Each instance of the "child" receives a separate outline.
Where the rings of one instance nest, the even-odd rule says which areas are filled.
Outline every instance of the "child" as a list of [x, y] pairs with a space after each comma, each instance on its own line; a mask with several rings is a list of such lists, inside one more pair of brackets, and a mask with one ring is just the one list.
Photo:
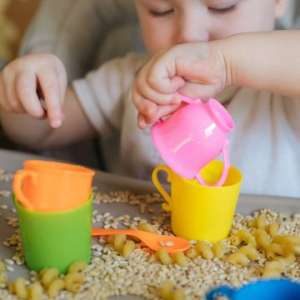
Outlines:
[[[83, 79], [74, 82], [64, 98], [65, 77], [62, 65], [58, 59], [50, 55], [42, 54], [24, 57], [8, 65], [1, 75], [0, 99], [2, 110], [1, 118], [4, 129], [11, 138], [28, 146], [40, 148], [56, 147], [96, 135], [100, 135], [107, 164], [110, 170], [132, 176], [149, 179], [153, 166], [161, 162], [159, 156], [152, 143], [148, 129], [141, 131], [136, 126], [137, 113], [132, 102], [133, 97], [140, 112], [147, 118], [148, 112], [155, 117], [167, 114], [177, 108], [179, 104], [174, 92], [180, 87], [184, 93], [191, 94], [191, 86], [197, 88], [198, 76], [190, 78], [187, 86], [180, 75], [174, 81], [173, 90], [162, 91], [160, 87], [149, 88], [148, 84], [142, 81], [147, 79], [147, 68], [151, 70], [151, 64], [147, 64], [141, 73], [132, 94], [126, 95], [134, 79], [136, 71], [144, 64], [144, 57], [132, 55], [109, 62]], [[286, 101], [283, 97], [274, 95], [270, 92], [261, 92], [249, 89], [231, 88], [216, 96], [223, 102], [236, 120], [237, 127], [232, 137], [232, 160], [245, 173], [244, 192], [296, 196], [300, 196], [300, 185], [292, 184], [300, 178], [296, 170], [294, 161], [281, 159], [287, 155], [297, 157], [293, 144], [297, 142], [297, 136], [291, 134], [296, 130], [297, 123], [293, 117], [297, 108], [297, 100]], [[245, 32], [272, 31], [276, 17], [280, 17], [284, 11], [286, 0], [198, 0], [137, 0], [136, 3], [146, 47], [155, 60], [163, 50], [178, 44], [202, 42], [203, 49], [201, 57], [209, 54], [210, 45], [220, 43], [220, 49], [227, 43], [226, 37]], [[34, 90], [38, 87], [42, 90], [46, 105], [50, 125], [44, 120], [39, 120], [46, 115]], [[257, 103], [258, 113], [265, 114], [266, 123], [255, 123], [256, 111], [253, 110], [253, 102]], [[280, 142], [286, 148], [278, 148], [277, 138], [282, 129], [287, 129], [287, 141]], [[212, 74], [211, 66], [219, 62], [217, 56], [209, 59], [203, 74]], [[223, 81], [223, 86], [208, 88], [207, 96], [222, 90], [227, 81]], [[247, 53], [247, 60], [255, 54], [255, 46], [251, 52]], [[264, 131], [263, 140], [261, 134], [257, 135], [256, 130]], [[15, 112], [26, 112], [27, 115], [16, 115]], [[283, 168], [283, 161], [290, 165], [285, 165], [290, 172]], [[161, 105], [158, 110], [155, 101], [159, 101]], [[244, 151], [251, 144], [250, 153]], [[147, 97], [141, 102], [140, 95]], [[289, 153], [276, 153], [283, 150]], [[45, 76], [50, 73], [57, 76]], [[206, 96], [200, 93], [196, 96]], [[27, 116], [32, 115], [36, 120]]]
[[[142, 128], [155, 122], [165, 115], [165, 112], [171, 113], [174, 109], [171, 100], [178, 97], [177, 93], [205, 99], [218, 95], [221, 100], [223, 96], [224, 103], [235, 119], [236, 125], [231, 141], [231, 160], [242, 169], [245, 176], [243, 191], [248, 193], [299, 196], [300, 169], [297, 163], [300, 157], [300, 123], [299, 119], [300, 107], [300, 61], [298, 57], [300, 50], [300, 31], [283, 31], [268, 33], [250, 33], [233, 36], [221, 41], [210, 42], [209, 44], [197, 43], [178, 45], [166, 52], [151, 59], [140, 72], [135, 82], [133, 94], [134, 101], [139, 112], [139, 124]], [[228, 92], [230, 96], [218, 93], [231, 86], [241, 87]], [[253, 56], [249, 60], [249, 52]]]

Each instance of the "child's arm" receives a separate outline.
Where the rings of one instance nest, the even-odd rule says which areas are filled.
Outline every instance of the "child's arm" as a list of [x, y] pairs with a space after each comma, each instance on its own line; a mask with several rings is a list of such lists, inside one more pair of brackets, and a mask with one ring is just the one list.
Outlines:
[[3, 129], [6, 135], [12, 140], [17, 143], [25, 146], [31, 149], [40, 150], [62, 147], [82, 140], [86, 140], [96, 135], [95, 131], [86, 116], [78, 102], [77, 97], [71, 88], [68, 88], [63, 106], [64, 114], [64, 120], [61, 127], [55, 129], [50, 127], [48, 120], [40, 120], [32, 117], [26, 114], [22, 114], [8, 113], [0, 110], [0, 116]]
[[[18, 59], [7, 65], [4, 70], [0, 74], [0, 106], [2, 127], [7, 135], [16, 142], [35, 149], [41, 149], [65, 145], [91, 136], [95, 133], [83, 111], [74, 92], [69, 87], [66, 93], [66, 77], [64, 68], [60, 61], [52, 55], [29, 55]], [[45, 105], [47, 112], [45, 112], [41, 104], [37, 89], [38, 85], [45, 101]]]
[[[67, 88], [66, 94], [66, 82], [64, 68], [60, 61], [52, 55], [36, 54], [22, 57], [6, 66], [4, 70], [0, 75], [0, 108], [2, 125], [7, 135], [16, 142], [35, 149], [41, 149], [58, 147], [96, 136], [107, 135], [121, 129], [124, 109], [124, 93], [128, 90], [132, 83], [137, 70], [144, 60], [141, 56], [131, 54], [125, 57], [112, 60], [102, 65], [98, 69], [91, 72], [84, 78], [72, 82], [72, 88]], [[43, 111], [36, 89], [38, 82], [45, 100], [47, 115]]]
[[260, 90], [266, 90], [286, 96], [300, 96], [300, 31], [277, 31], [266, 33], [257, 33], [235, 36], [228, 40], [228, 45], [225, 44], [224, 52], [224, 56], [228, 63], [228, 74], [231, 74], [228, 83], [233, 85], [252, 88]]
[[141, 127], [154, 122], [164, 115], [167, 106], [171, 112], [171, 102], [177, 99], [176, 95], [179, 93], [194, 97], [206, 98], [214, 96], [228, 86], [232, 85], [270, 91], [284, 95], [291, 96], [300, 96], [300, 31], [279, 31], [263, 33], [250, 33], [233, 36], [226, 39], [207, 43], [199, 43], [179, 45], [162, 54], [154, 56], [140, 72], [135, 82], [133, 94], [135, 104], [139, 112], [139, 123]]

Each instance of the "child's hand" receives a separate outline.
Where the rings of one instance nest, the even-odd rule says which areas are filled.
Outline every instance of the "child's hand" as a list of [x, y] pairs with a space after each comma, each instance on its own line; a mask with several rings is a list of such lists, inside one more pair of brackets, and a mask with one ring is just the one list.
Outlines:
[[154, 123], [164, 116], [176, 110], [180, 104], [180, 98], [178, 94], [204, 99], [214, 96], [230, 84], [229, 68], [220, 47], [221, 42], [185, 44], [176, 46], [168, 51], [155, 56], [141, 69], [136, 78], [133, 90], [133, 101], [139, 113], [138, 122], [141, 128]]
[[26, 113], [36, 118], [41, 118], [45, 117], [45, 112], [40, 99], [43, 99], [50, 125], [54, 128], [60, 127], [63, 120], [62, 104], [63, 104], [67, 83], [65, 68], [59, 59], [53, 55], [45, 54], [32, 54], [17, 59], [6, 66], [0, 74], [0, 106], [4, 111], [16, 113]]

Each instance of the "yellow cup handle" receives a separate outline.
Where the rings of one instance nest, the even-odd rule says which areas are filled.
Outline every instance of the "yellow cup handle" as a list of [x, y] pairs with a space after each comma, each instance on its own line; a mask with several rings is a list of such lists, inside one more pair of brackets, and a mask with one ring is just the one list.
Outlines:
[[23, 183], [25, 178], [30, 176], [33, 181], [34, 185], [38, 184], [37, 183], [37, 175], [34, 171], [28, 170], [20, 170], [18, 171], [17, 171], [14, 177], [13, 184], [13, 190], [15, 194], [17, 200], [21, 202], [25, 207], [31, 210], [35, 209], [34, 208], [30, 200], [24, 195], [23, 190]]
[[152, 175], [152, 181], [154, 185], [158, 191], [162, 196], [166, 202], [162, 204], [162, 208], [166, 211], [171, 211], [171, 197], [168, 193], [164, 188], [158, 178], [158, 175], [160, 171], [165, 171], [163, 172], [167, 173], [167, 180], [170, 184], [171, 182], [171, 171], [168, 167], [163, 165], [159, 165], [153, 170]]

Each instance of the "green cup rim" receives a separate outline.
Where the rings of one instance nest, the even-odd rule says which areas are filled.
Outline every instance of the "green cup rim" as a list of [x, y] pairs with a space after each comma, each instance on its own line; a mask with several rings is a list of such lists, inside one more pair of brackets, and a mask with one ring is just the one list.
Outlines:
[[80, 205], [74, 208], [67, 210], [59, 211], [47, 212], [30, 210], [24, 207], [16, 198], [15, 194], [12, 195], [13, 201], [14, 204], [18, 211], [19, 210], [20, 210], [28, 214], [28, 213], [33, 215], [42, 216], [50, 216], [67, 214], [72, 213], [78, 210], [90, 205], [91, 204], [94, 197], [94, 193], [91, 193], [91, 194], [87, 201]]

